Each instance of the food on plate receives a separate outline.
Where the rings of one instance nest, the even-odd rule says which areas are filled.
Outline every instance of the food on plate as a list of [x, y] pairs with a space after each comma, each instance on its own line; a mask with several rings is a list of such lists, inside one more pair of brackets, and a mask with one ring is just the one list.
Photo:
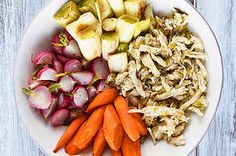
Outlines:
[[66, 2], [55, 14], [53, 19], [64, 28], [52, 35], [51, 49], [32, 55], [31, 60], [34, 67], [28, 81], [28, 87], [21, 88], [23, 92], [28, 95], [29, 102], [33, 109], [40, 114], [45, 121], [49, 121], [53, 127], [68, 125], [52, 152], [58, 152], [63, 146], [66, 154], [73, 155], [81, 153], [93, 144], [93, 155], [98, 156], [102, 155], [108, 145], [112, 156], [141, 156], [141, 143], [149, 135], [155, 144], [160, 140], [165, 140], [169, 143], [178, 146], [185, 145], [185, 140], [183, 136], [183, 132], [189, 123], [191, 116], [187, 113], [194, 112], [201, 117], [208, 104], [207, 97], [208, 74], [204, 64], [207, 58], [202, 41], [193, 33], [188, 30], [187, 14], [175, 8], [170, 16], [156, 16], [153, 12], [152, 4], [146, 4], [144, 0], [75, 0]]

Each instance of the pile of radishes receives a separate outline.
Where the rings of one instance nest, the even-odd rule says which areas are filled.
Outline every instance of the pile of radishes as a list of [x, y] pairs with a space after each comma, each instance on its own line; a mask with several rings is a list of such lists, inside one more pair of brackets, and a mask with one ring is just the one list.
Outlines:
[[28, 81], [29, 88], [22, 88], [23, 92], [29, 95], [29, 102], [31, 106], [41, 114], [43, 118], [47, 120], [50, 119], [52, 126], [58, 126], [68, 124], [85, 109], [88, 103], [95, 97], [97, 93], [109, 87], [104, 83], [109, 73], [108, 63], [102, 58], [97, 58], [89, 62], [86, 61], [82, 56], [77, 42], [65, 31], [56, 34], [52, 39], [52, 50], [40, 52], [32, 56], [32, 62], [34, 66], [34, 70]]

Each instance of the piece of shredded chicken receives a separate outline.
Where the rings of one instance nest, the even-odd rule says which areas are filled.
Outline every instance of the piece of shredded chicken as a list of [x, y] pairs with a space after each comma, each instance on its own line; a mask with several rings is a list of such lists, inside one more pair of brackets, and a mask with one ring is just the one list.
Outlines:
[[114, 85], [119, 89], [121, 94], [129, 99], [131, 104], [136, 108], [129, 111], [131, 113], [142, 113], [151, 137], [156, 144], [158, 140], [164, 139], [169, 143], [177, 146], [184, 145], [185, 141], [182, 134], [191, 117], [186, 114], [188, 112], [193, 112], [200, 116], [202, 116], [208, 104], [206, 96], [208, 81], [208, 74], [204, 64], [207, 58], [207, 56], [204, 51], [204, 46], [201, 40], [187, 29], [187, 15], [177, 11], [171, 16], [165, 17], [151, 16], [145, 15], [145, 17], [151, 17], [151, 24], [150, 31], [144, 36], [140, 36], [130, 43], [128, 51], [129, 64], [126, 72], [109, 75], [107, 82]]

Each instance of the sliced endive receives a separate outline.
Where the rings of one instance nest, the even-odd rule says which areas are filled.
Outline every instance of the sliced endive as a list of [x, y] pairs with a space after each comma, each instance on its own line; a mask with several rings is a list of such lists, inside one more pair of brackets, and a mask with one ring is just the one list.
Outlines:
[[120, 17], [121, 15], [125, 14], [125, 9], [123, 0], [108, 0], [112, 9], [116, 16], [116, 17]]
[[118, 19], [116, 18], [108, 18], [104, 20], [103, 19], [102, 26], [105, 31], [115, 31], [116, 29]]
[[119, 34], [115, 32], [113, 33], [107, 33], [103, 34], [102, 39], [102, 55], [105, 60], [107, 60], [109, 55], [116, 52], [118, 48], [119, 44]]
[[127, 69], [128, 65], [128, 60], [127, 53], [120, 53], [116, 54], [108, 56], [108, 65], [111, 72], [123, 72]]
[[108, 0], [97, 0], [95, 4], [97, 11], [99, 21], [101, 22], [106, 18], [111, 17], [113, 16], [113, 12], [109, 3]]
[[68, 2], [61, 6], [61, 8], [55, 13], [54, 18], [58, 24], [62, 26], [62, 27], [66, 27], [66, 25], [67, 25], [74, 21], [78, 19], [80, 15], [77, 4], [71, 1]]
[[79, 0], [78, 3], [79, 7], [79, 11], [83, 13], [90, 12], [91, 12], [96, 16], [98, 16], [97, 11], [96, 4], [95, 6], [96, 0]]
[[90, 12], [89, 12], [82, 14], [79, 18], [79, 19], [66, 26], [66, 30], [70, 33], [73, 38], [77, 38], [77, 33], [89, 27], [90, 26], [97, 24], [99, 22], [95, 16]]
[[133, 16], [126, 14], [118, 18], [117, 27], [117, 31], [119, 34], [120, 38], [120, 42], [125, 43], [129, 43], [132, 39], [133, 38], [135, 29], [137, 22], [139, 22], [139, 19]]
[[147, 20], [143, 20], [137, 23], [135, 29], [134, 34], [134, 38], [138, 37], [141, 33], [145, 32], [149, 32], [148, 31], [150, 28], [150, 19], [145, 19]]
[[91, 26], [89, 27], [84, 30], [79, 32], [77, 35], [77, 41], [81, 50], [82, 55], [83, 55], [86, 60], [90, 61], [96, 58], [96, 57], [100, 57], [102, 52], [101, 45], [101, 41], [102, 29], [100, 24], [95, 24], [97, 25]]
[[141, 19], [143, 10], [144, 10], [145, 6], [145, 0], [128, 0], [124, 2], [125, 7], [127, 15], [128, 14], [134, 16], [140, 19]]

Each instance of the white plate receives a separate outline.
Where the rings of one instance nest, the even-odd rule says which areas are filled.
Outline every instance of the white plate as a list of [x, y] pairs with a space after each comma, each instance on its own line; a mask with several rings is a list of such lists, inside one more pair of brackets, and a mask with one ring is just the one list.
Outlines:
[[[209, 73], [209, 82], [208, 95], [209, 105], [203, 117], [193, 116], [191, 122], [186, 130], [185, 129], [184, 135], [186, 139], [186, 145], [181, 147], [177, 147], [169, 145], [164, 142], [159, 142], [155, 147], [150, 140], [145, 142], [142, 146], [142, 155], [147, 156], [153, 155], [168, 156], [186, 156], [197, 146], [209, 126], [216, 111], [221, 92], [223, 78], [222, 67], [222, 62], [219, 48], [215, 36], [206, 22], [194, 8], [190, 4], [183, 0], [147, 0], [153, 4], [155, 12], [163, 14], [169, 13], [175, 6], [189, 14], [189, 29], [199, 35], [205, 45], [206, 51], [209, 57], [207, 64], [207, 69]], [[32, 70], [32, 65], [30, 59], [31, 54], [48, 49], [50, 45], [49, 41], [52, 35], [58, 26], [53, 19], [53, 15], [56, 11], [66, 0], [53, 0], [41, 11], [28, 28], [23, 38], [16, 62], [14, 77], [14, 81], [15, 97], [21, 117], [25, 124], [29, 133], [32, 137], [39, 145], [43, 151], [49, 155], [56, 155], [61, 156], [66, 155], [62, 150], [56, 154], [52, 153], [52, 150], [64, 128], [53, 128], [48, 124], [45, 123], [32, 109], [29, 105], [26, 96], [21, 91], [21, 86], [26, 86], [27, 79]], [[109, 155], [107, 151], [106, 155]], [[84, 155], [89, 155], [85, 153]]]

